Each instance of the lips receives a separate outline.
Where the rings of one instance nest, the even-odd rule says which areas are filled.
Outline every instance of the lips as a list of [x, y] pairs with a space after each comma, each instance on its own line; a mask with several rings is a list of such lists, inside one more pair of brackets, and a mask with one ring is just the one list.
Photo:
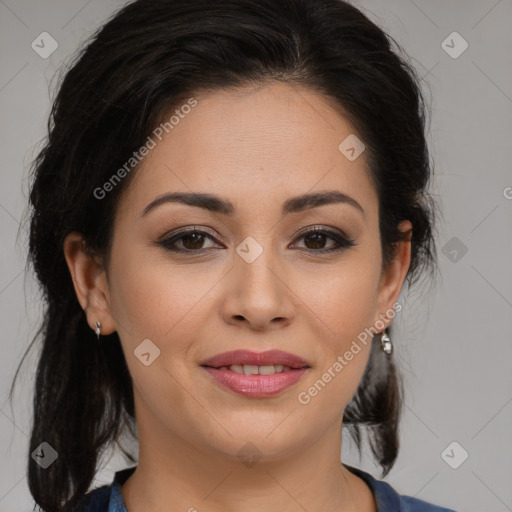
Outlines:
[[202, 362], [201, 366], [210, 376], [213, 380], [221, 386], [247, 398], [265, 398], [277, 395], [295, 385], [309, 369], [310, 365], [302, 358], [290, 353], [277, 350], [272, 350], [260, 353], [243, 350], [238, 350], [219, 354]]
[[218, 354], [200, 363], [204, 367], [219, 368], [224, 366], [239, 365], [267, 366], [278, 365], [288, 366], [293, 369], [307, 368], [310, 367], [307, 361], [300, 357], [291, 353], [278, 350], [272, 350], [259, 353], [246, 350], [235, 350]]

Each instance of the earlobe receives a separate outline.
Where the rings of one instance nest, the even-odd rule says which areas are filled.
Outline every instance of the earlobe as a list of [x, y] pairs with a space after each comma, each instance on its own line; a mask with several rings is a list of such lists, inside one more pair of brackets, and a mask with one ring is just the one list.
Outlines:
[[407, 233], [406, 239], [399, 242], [398, 241], [394, 258], [390, 265], [383, 271], [380, 282], [378, 296], [378, 303], [377, 314], [383, 315], [387, 317], [386, 312], [391, 310], [398, 299], [410, 265], [411, 251], [412, 223], [406, 220], [400, 223], [399, 227], [400, 231]]
[[95, 330], [96, 321], [102, 324], [102, 334], [109, 334], [115, 331], [110, 312], [110, 303], [105, 271], [101, 264], [87, 249], [86, 243], [82, 234], [77, 232], [72, 232], [64, 239], [63, 250], [78, 301], [87, 316], [88, 323], [92, 330]]

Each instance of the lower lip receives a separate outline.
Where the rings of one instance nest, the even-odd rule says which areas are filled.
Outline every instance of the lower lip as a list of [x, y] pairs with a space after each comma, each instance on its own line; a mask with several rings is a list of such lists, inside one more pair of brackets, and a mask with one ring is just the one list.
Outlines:
[[237, 393], [244, 396], [254, 398], [259, 398], [276, 395], [298, 382], [308, 368], [292, 369], [290, 371], [277, 373], [268, 375], [249, 375], [237, 373], [230, 370], [222, 370], [215, 368], [203, 366], [204, 369], [219, 383]]

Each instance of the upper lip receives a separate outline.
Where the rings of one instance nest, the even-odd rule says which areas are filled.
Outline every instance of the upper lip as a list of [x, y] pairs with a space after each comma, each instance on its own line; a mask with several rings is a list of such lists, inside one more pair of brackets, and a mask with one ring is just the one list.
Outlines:
[[241, 365], [255, 365], [259, 366], [276, 365], [284, 365], [293, 368], [298, 368], [309, 367], [307, 361], [296, 355], [279, 350], [271, 350], [263, 352], [254, 352], [246, 350], [236, 350], [218, 354], [200, 363], [203, 366], [218, 368], [222, 366]]

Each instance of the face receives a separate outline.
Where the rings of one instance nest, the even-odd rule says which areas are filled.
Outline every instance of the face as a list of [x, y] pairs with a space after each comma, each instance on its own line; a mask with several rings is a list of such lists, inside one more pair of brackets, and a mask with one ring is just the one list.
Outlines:
[[[91, 326], [100, 317], [103, 335], [117, 330], [133, 381], [139, 430], [152, 429], [186, 441], [204, 451], [232, 456], [249, 440], [268, 458], [301, 449], [341, 422], [343, 411], [358, 386], [368, 360], [371, 345], [358, 342], [359, 352], [355, 353], [353, 342], [394, 306], [409, 264], [409, 244], [401, 245], [393, 265], [382, 271], [377, 192], [368, 172], [365, 153], [351, 161], [337, 148], [354, 130], [322, 95], [305, 88], [276, 84], [264, 87], [196, 94], [197, 105], [149, 152], [121, 197], [116, 216], [108, 270], [80, 287], [81, 268], [68, 250], [67, 256], [77, 291]], [[272, 383], [276, 387], [250, 394], [246, 385], [234, 382], [235, 390], [211, 375], [231, 370], [207, 370], [201, 364], [216, 355], [238, 349], [259, 353], [277, 349], [304, 359], [307, 366], [288, 387], [278, 388], [279, 377], [246, 376]], [[215, 210], [160, 198], [170, 193], [209, 194], [228, 204]], [[288, 202], [294, 197], [327, 192], [342, 199], [314, 205], [314, 201]], [[319, 379], [325, 384], [309, 393]], [[352, 358], [343, 357], [352, 348]]]

